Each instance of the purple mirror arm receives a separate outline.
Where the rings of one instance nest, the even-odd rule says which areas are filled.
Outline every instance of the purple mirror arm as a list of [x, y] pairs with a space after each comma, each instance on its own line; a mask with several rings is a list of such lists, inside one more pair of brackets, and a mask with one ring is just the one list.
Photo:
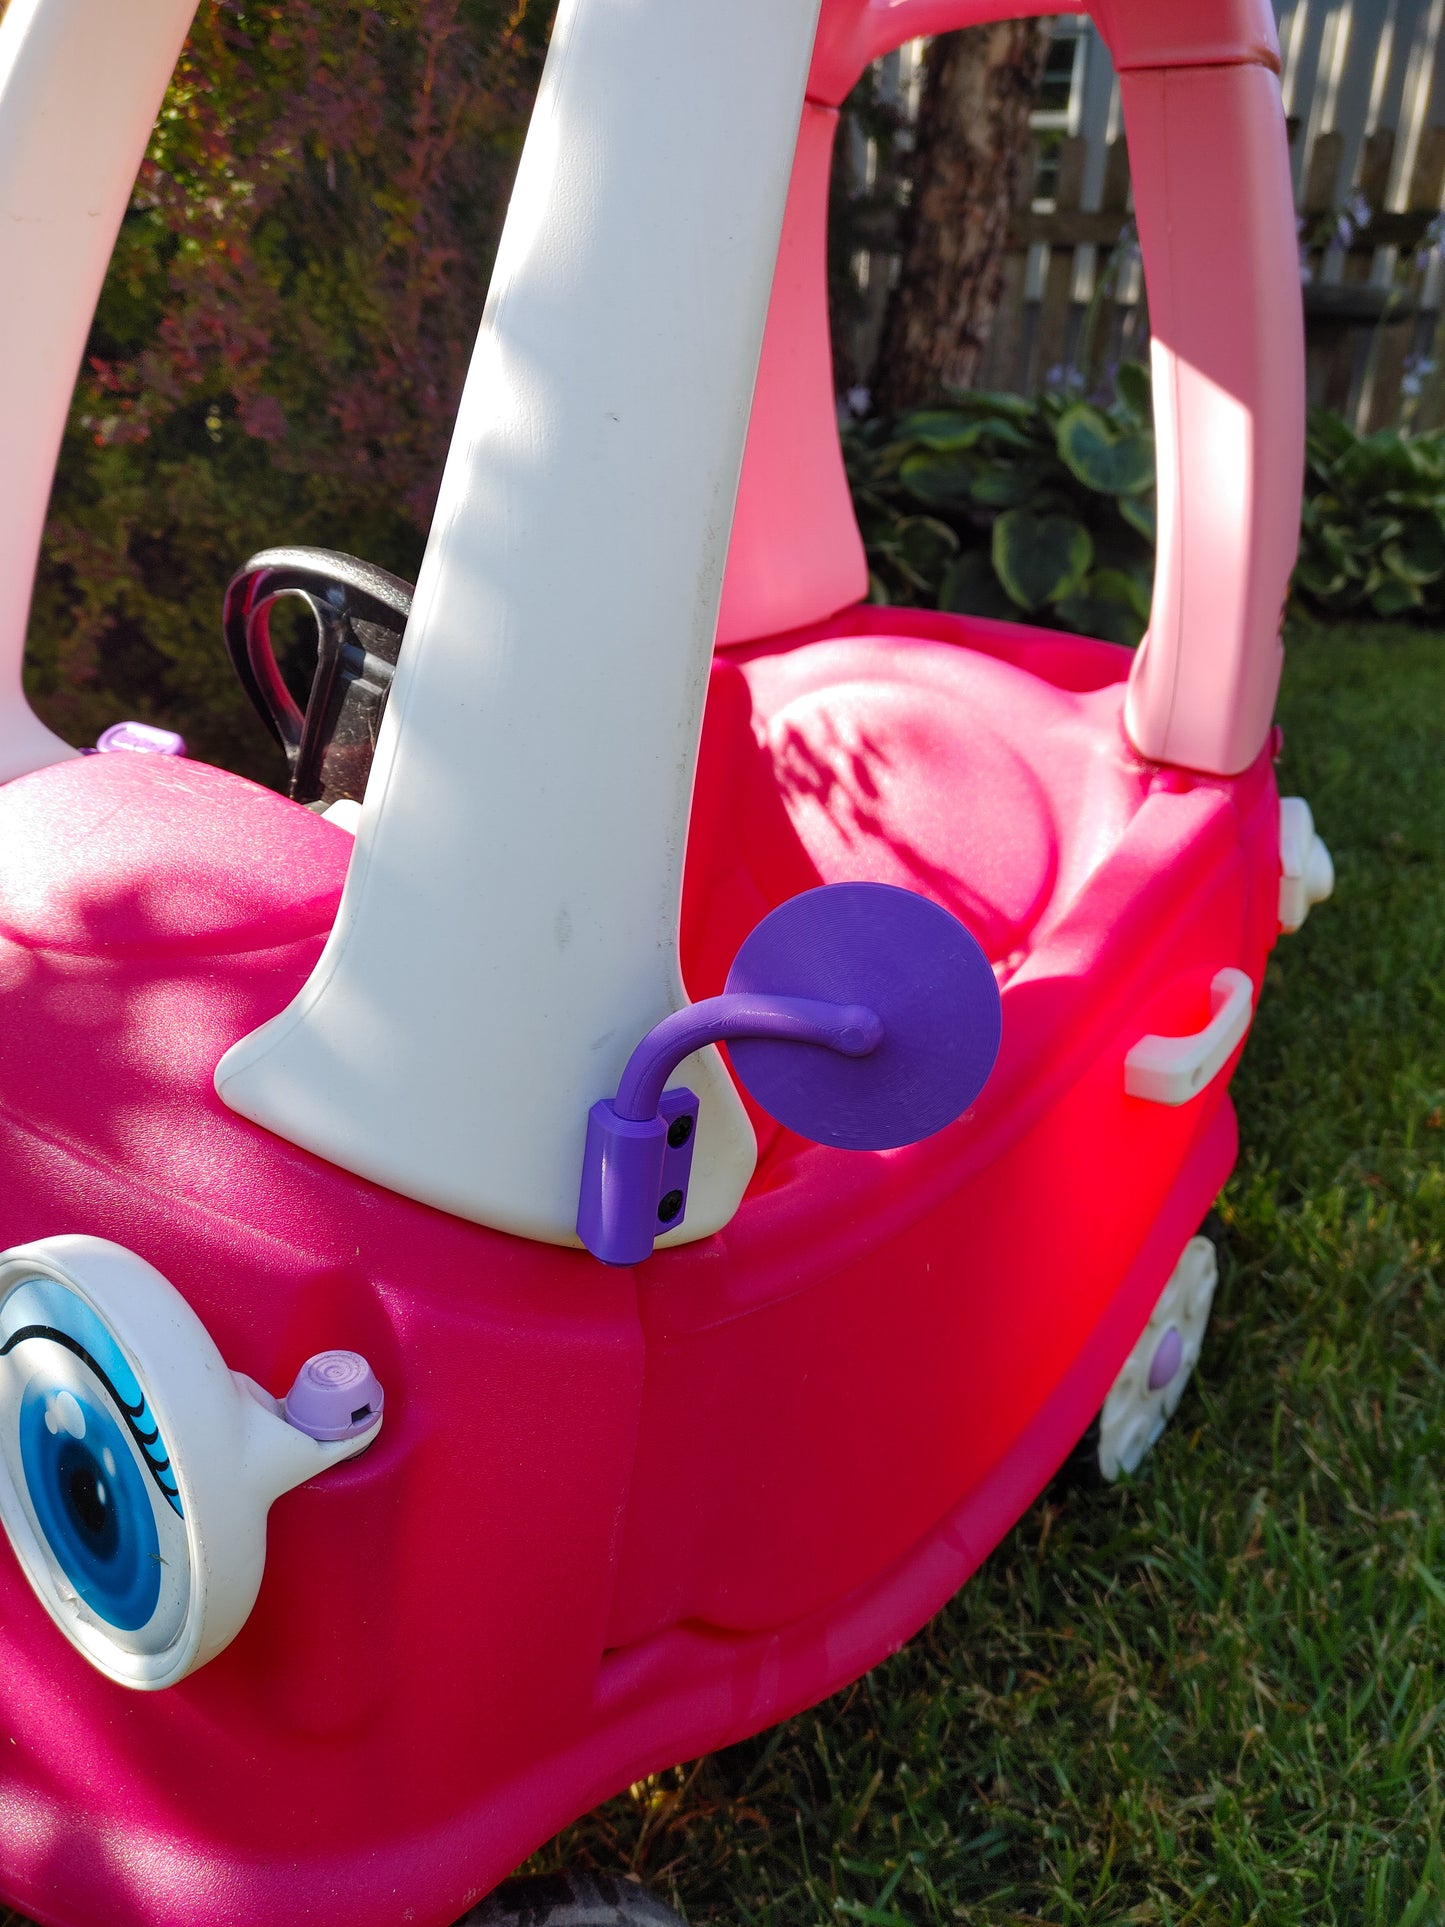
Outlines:
[[593, 1256], [613, 1265], [636, 1265], [651, 1255], [655, 1237], [683, 1222], [699, 1103], [690, 1090], [665, 1090], [667, 1080], [686, 1057], [708, 1044], [729, 1039], [760, 1038], [819, 1045], [852, 1058], [867, 1056], [881, 1043], [885, 1026], [870, 1006], [747, 992], [712, 997], [661, 1020], [636, 1047], [624, 1070], [615, 1100], [600, 1099], [589, 1112], [577, 1225], [578, 1236]]
[[765, 1038], [821, 1045], [851, 1058], [869, 1055], [883, 1039], [883, 1021], [867, 1005], [831, 1003], [815, 999], [745, 993], [727, 993], [698, 1002], [664, 1019], [647, 1034], [633, 1052], [622, 1074], [612, 1108], [625, 1120], [644, 1121], [657, 1115], [667, 1080], [686, 1057], [708, 1044], [736, 1038]]

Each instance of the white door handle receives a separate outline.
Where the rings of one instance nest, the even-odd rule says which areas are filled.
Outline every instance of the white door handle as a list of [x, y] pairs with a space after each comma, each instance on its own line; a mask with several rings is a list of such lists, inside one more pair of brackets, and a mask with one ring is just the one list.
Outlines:
[[1211, 1020], [1201, 1031], [1184, 1037], [1146, 1036], [1131, 1048], [1125, 1059], [1125, 1089], [1129, 1095], [1176, 1107], [1190, 1101], [1216, 1077], [1247, 1034], [1252, 1015], [1253, 985], [1247, 973], [1232, 967], [1219, 970], [1210, 984]]

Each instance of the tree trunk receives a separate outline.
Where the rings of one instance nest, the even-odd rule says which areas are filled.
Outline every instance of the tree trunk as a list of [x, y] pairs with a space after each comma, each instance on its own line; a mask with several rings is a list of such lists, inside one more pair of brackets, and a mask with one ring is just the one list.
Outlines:
[[1024, 170], [1032, 166], [1030, 122], [1050, 38], [1049, 21], [1026, 18], [937, 36], [928, 48], [899, 280], [890, 301], [874, 390], [875, 405], [886, 413], [935, 398], [944, 386], [969, 386], [975, 378], [997, 306], [1011, 211], [1025, 184]]

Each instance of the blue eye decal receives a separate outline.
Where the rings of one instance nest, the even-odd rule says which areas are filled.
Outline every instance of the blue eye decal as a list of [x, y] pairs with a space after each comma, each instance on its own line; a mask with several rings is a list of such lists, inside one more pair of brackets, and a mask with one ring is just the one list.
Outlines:
[[163, 1651], [185, 1620], [190, 1587], [190, 1562], [183, 1503], [167, 1443], [141, 1384], [111, 1331], [91, 1306], [58, 1280], [34, 1275], [17, 1283], [0, 1304], [0, 1450], [55, 1584], [96, 1625], [137, 1653]]
[[179, 1517], [184, 1515], [169, 1455], [145, 1396], [113, 1336], [89, 1306], [54, 1280], [35, 1278], [14, 1289], [0, 1309], [0, 1359], [28, 1340], [42, 1339], [61, 1345], [85, 1364], [100, 1382], [133, 1437], [157, 1485]]
[[124, 1631], [137, 1631], [151, 1620], [159, 1600], [162, 1574], [159, 1539], [145, 1480], [127, 1446], [121, 1429], [99, 1403], [37, 1379], [23, 1393], [19, 1419], [20, 1447], [28, 1496], [43, 1539], [79, 1597], [106, 1623]]

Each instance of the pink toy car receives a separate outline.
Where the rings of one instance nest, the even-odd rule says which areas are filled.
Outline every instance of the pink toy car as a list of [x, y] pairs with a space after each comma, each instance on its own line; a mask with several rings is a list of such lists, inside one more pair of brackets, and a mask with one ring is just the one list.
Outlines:
[[[417, 591], [349, 558], [277, 548], [248, 563], [226, 597], [226, 642], [291, 761], [289, 799], [178, 755], [179, 741], [129, 727], [81, 758], [24, 706], [18, 672], [42, 507], [90, 311], [191, 0], [11, 0], [0, 34], [0, 279], [0, 389], [8, 457], [0, 482], [0, 1160], [0, 1658], [0, 1893], [54, 1927], [359, 1927], [452, 1921], [570, 1818], [650, 1771], [740, 1738], [829, 1694], [909, 1638], [983, 1560], [1098, 1416], [1102, 1470], [1132, 1470], [1171, 1412], [1199, 1351], [1215, 1270], [1197, 1229], [1236, 1155], [1228, 1085], [1274, 940], [1330, 890], [1329, 860], [1301, 802], [1277, 798], [1271, 759], [1279, 616], [1298, 531], [1303, 399], [1294, 227], [1271, 15], [1263, 0], [1097, 0], [1122, 85], [1153, 321], [1160, 534], [1152, 624], [1139, 652], [1004, 624], [872, 608], [838, 452], [826, 328], [823, 222], [836, 107], [867, 61], [902, 39], [991, 16], [974, 0], [564, 0]], [[304, 596], [319, 625], [318, 681], [303, 715], [274, 671], [266, 619], [278, 595]]]

